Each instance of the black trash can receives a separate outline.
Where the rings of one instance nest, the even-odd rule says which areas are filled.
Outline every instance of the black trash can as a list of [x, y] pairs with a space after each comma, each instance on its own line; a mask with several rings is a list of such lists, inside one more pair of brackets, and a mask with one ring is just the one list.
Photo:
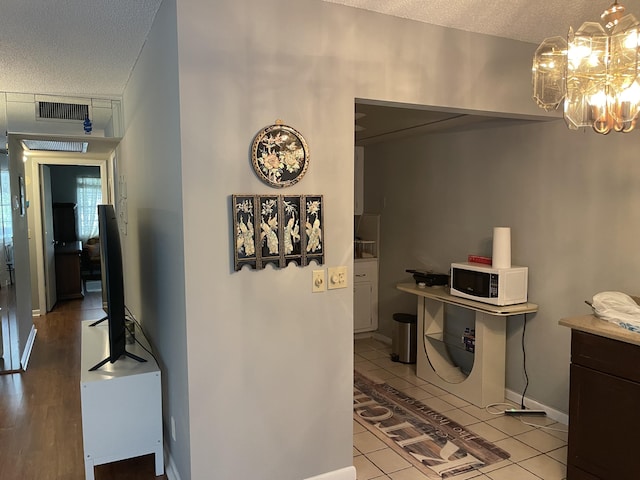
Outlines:
[[416, 363], [417, 325], [417, 316], [413, 314], [399, 313], [393, 313], [394, 325], [392, 343], [392, 349], [391, 360], [409, 364]]

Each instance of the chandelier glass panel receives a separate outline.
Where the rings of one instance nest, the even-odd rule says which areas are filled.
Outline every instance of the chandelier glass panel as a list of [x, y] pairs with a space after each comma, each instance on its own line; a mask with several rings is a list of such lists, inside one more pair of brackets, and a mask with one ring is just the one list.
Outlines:
[[569, 128], [575, 130], [585, 127], [592, 127], [597, 133], [606, 134], [613, 130], [620, 132], [628, 132], [634, 129], [640, 109], [640, 81], [638, 73], [639, 39], [639, 23], [632, 14], [624, 16], [624, 7], [615, 1], [601, 16], [604, 26], [596, 22], [585, 22], [575, 33], [571, 27], [566, 39], [558, 36], [545, 39], [536, 50], [533, 62], [533, 96], [539, 107], [549, 111], [563, 105], [565, 123]]

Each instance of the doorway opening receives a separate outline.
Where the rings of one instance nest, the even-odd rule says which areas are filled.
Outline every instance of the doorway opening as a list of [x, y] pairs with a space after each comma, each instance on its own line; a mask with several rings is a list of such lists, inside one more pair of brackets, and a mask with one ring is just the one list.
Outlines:
[[[54, 262], [55, 276], [48, 272], [47, 277], [52, 280], [44, 285], [47, 289], [47, 311], [53, 310], [58, 302], [84, 298], [87, 289], [100, 291], [100, 246], [98, 238], [98, 229], [97, 206], [102, 203], [102, 181], [99, 167], [95, 166], [45, 164], [41, 166], [42, 172], [42, 211], [45, 236], [49, 235], [47, 225], [53, 224]], [[50, 284], [55, 281], [55, 287]]]
[[[85, 287], [96, 289], [99, 272], [96, 267], [99, 259], [99, 248], [96, 244], [97, 232], [97, 203], [111, 203], [113, 197], [113, 172], [116, 160], [115, 150], [120, 139], [102, 138], [91, 138], [86, 153], [26, 152], [26, 168], [31, 171], [32, 180], [29, 225], [34, 231], [29, 245], [35, 267], [31, 283], [34, 315], [42, 314], [52, 310], [58, 299], [57, 285], [61, 283], [66, 288], [71, 286], [68, 281], [71, 275], [72, 290], [61, 290], [61, 299], [82, 298]], [[67, 262], [73, 260], [74, 273], [69, 275], [69, 269], [63, 266], [56, 275], [56, 262], [66, 258]], [[57, 237], [54, 222], [54, 210], [67, 213], [60, 213]]]

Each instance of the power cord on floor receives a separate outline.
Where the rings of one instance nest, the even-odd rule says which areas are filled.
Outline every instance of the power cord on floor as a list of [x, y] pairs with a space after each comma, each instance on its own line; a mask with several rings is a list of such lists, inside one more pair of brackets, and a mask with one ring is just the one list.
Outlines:
[[568, 429], [566, 428], [556, 428], [552, 426], [547, 425], [543, 425], [532, 423], [527, 422], [522, 418], [520, 416], [519, 421], [525, 425], [531, 426], [536, 428], [567, 433], [568, 433]]
[[[525, 340], [527, 315], [525, 312], [523, 323], [523, 330], [521, 342], [523, 355], [523, 368], [525, 379], [525, 386], [522, 393], [520, 406], [522, 409], [526, 409], [524, 402], [525, 397], [529, 384], [529, 379], [526, 366], [526, 357]], [[485, 407], [485, 411], [490, 414], [496, 416], [505, 416], [504, 409], [497, 411], [491, 411], [491, 408], [494, 408], [502, 406], [504, 407], [513, 408], [513, 404], [502, 402], [490, 404]], [[537, 428], [567, 433], [568, 429], [560, 429], [549, 426], [526, 422], [523, 418], [518, 416], [518, 420], [523, 424]], [[432, 369], [435, 371], [435, 369], [431, 363], [426, 348], [425, 342], [423, 342], [423, 348], [427, 359]]]
[[485, 407], [485, 411], [491, 415], [500, 416], [504, 415], [504, 409], [499, 410], [501, 411], [494, 412], [490, 410], [491, 408], [496, 407], [503, 406], [511, 408], [513, 408], [513, 404], [503, 402], [499, 402], [497, 403], [493, 403], [486, 406]]
[[[523, 355], [523, 370], [525, 378], [525, 386], [522, 393], [521, 400], [521, 408], [524, 409], [526, 408], [524, 404], [525, 395], [529, 385], [529, 379], [526, 366], [526, 358], [525, 339], [527, 320], [527, 315], [526, 312], [523, 316], [522, 349]], [[561, 432], [568, 433], [568, 429], [553, 428], [552, 426], [542, 425], [526, 422], [521, 416], [519, 419], [523, 424], [534, 427], [549, 430]]]
[[[492, 408], [502, 407], [506, 407], [513, 408], [513, 404], [508, 403], [504, 402], [499, 402], [497, 403], [493, 403], [485, 406], [485, 411], [490, 414], [496, 416], [508, 416], [504, 413], [504, 409], [500, 409], [499, 411], [491, 411]], [[525, 425], [531, 426], [536, 428], [549, 430], [567, 433], [568, 431], [567, 429], [557, 428], [552, 426], [526, 422], [522, 417], [516, 417], [519, 421]]]

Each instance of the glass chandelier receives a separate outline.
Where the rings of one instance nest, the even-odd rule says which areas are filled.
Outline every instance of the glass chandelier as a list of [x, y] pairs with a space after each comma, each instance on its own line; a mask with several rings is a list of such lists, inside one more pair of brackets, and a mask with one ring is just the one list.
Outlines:
[[575, 33], [570, 26], [566, 40], [559, 36], [545, 39], [536, 50], [533, 62], [533, 96], [539, 106], [547, 111], [556, 109], [563, 104], [565, 122], [570, 129], [575, 130], [585, 127], [592, 127], [597, 133], [606, 134], [613, 130], [620, 132], [628, 132], [634, 129], [640, 109], [640, 79], [638, 75], [639, 35], [639, 23], [633, 15], [624, 15], [624, 7], [616, 1], [600, 15], [604, 26], [596, 22], [585, 22]]

